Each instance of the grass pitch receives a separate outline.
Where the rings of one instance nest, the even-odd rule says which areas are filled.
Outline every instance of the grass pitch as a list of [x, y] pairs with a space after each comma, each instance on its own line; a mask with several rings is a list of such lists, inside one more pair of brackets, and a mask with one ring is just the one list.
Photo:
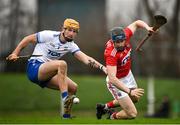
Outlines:
[[[147, 118], [143, 117], [146, 111], [147, 101], [146, 95], [147, 91], [147, 78], [137, 78], [137, 82], [139, 86], [145, 89], [145, 93], [140, 102], [136, 104], [139, 114], [137, 118], [132, 120], [108, 120], [104, 116], [102, 120], [97, 120], [95, 116], [95, 105], [100, 102], [104, 103], [112, 99], [112, 97], [108, 91], [105, 84], [105, 76], [71, 76], [71, 78], [77, 83], [79, 87], [77, 95], [80, 99], [80, 104], [73, 106], [73, 114], [77, 118], [69, 119], [61, 119], [59, 113], [59, 100], [60, 96], [58, 91], [54, 91], [49, 89], [42, 89], [28, 80], [25, 74], [15, 74], [0, 74], [0, 99], [1, 97], [0, 106], [0, 124], [37, 124], [35, 123], [42, 124], [180, 124], [180, 119], [179, 117], [175, 119], [171, 118], [167, 119]], [[168, 79], [162, 78], [160, 79], [155, 79], [155, 83], [156, 107], [158, 107], [162, 99], [163, 95], [168, 95], [172, 103], [172, 109], [171, 113], [173, 114], [173, 101], [180, 101], [180, 94], [178, 93], [180, 89], [179, 85], [180, 81], [179, 79]]]
[[149, 118], [137, 117], [136, 119], [130, 120], [111, 120], [107, 119], [104, 117], [100, 120], [96, 119], [95, 115], [91, 112], [76, 112], [76, 118], [70, 119], [64, 119], [60, 118], [58, 114], [54, 112], [30, 112], [14, 113], [10, 112], [12, 113], [7, 113], [0, 117], [0, 124], [40, 124], [180, 124], [180, 118], [174, 119], [165, 119]]
[[76, 117], [71, 119], [63, 119], [58, 116], [60, 115], [54, 112], [24, 112], [4, 113], [3, 116], [0, 117], [0, 124], [40, 124], [180, 124], [180, 118], [174, 119], [165, 119], [153, 118], [149, 118], [137, 117], [136, 119], [128, 120], [111, 120], [107, 119], [104, 117], [100, 120], [96, 119], [95, 115], [93, 112], [89, 112], [85, 111], [86, 112], [77, 112], [75, 113]]

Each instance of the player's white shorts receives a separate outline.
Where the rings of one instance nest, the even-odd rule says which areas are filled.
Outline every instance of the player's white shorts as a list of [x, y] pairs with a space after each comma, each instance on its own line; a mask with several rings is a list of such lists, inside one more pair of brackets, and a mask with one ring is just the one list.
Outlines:
[[[122, 91], [116, 87], [116, 86], [109, 82], [109, 80], [108, 76], [106, 77], [107, 87], [108, 89], [112, 95], [113, 95], [114, 99], [118, 100], [126, 96], [128, 96], [128, 94], [123, 91]], [[137, 88], [137, 85], [133, 75], [131, 71], [129, 71], [128, 75], [120, 79], [119, 79], [123, 84], [129, 88]]]

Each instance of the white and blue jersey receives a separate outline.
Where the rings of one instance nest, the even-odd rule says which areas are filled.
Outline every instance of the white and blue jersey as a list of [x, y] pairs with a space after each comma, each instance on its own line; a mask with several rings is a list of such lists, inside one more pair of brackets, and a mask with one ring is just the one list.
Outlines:
[[59, 37], [61, 32], [45, 30], [46, 31], [43, 31], [36, 33], [37, 44], [36, 45], [33, 52], [33, 55], [41, 55], [43, 56], [36, 57], [32, 57], [28, 60], [27, 69], [27, 75], [30, 81], [31, 81], [38, 84], [39, 86], [44, 87], [45, 87], [50, 79], [48, 79], [45, 81], [39, 81], [38, 78], [38, 74], [39, 68], [41, 64], [52, 60], [58, 60], [64, 55], [68, 53], [72, 53], [73, 54], [81, 50], [79, 48], [74, 42], [75, 41], [63, 43], [61, 42]]
[[73, 54], [78, 51], [80, 50], [78, 46], [73, 42], [75, 41], [70, 42], [62, 43], [59, 38], [60, 36], [60, 32], [56, 31], [52, 31], [47, 30], [43, 31], [36, 33], [37, 43], [34, 50], [33, 55], [43, 55], [39, 57], [31, 57], [30, 60], [32, 59], [36, 59], [40, 61], [46, 62], [51, 60], [55, 60], [59, 59], [64, 55], [68, 53], [72, 53]]

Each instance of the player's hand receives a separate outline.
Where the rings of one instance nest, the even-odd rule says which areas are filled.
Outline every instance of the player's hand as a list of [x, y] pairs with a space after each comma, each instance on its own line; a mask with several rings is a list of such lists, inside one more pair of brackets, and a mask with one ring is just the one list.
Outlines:
[[19, 57], [15, 54], [14, 53], [10, 54], [7, 58], [6, 56], [6, 60], [12, 61], [16, 61]]
[[148, 27], [147, 30], [148, 30], [148, 34], [151, 35], [156, 32], [158, 31], [154, 31], [153, 28], [154, 27]]
[[135, 96], [130, 96], [130, 97], [134, 104], [135, 103], [137, 102], [141, 99]]
[[129, 95], [131, 96], [135, 96], [134, 97], [139, 99], [142, 95], [143, 97], [144, 91], [144, 89], [140, 88], [136, 88], [132, 90], [131, 91]]

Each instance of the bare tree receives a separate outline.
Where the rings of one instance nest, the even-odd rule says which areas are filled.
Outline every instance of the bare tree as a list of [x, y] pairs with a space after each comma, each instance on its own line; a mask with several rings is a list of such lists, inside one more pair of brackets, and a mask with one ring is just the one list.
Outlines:
[[[28, 1], [24, 2], [24, 0], [1, 0], [0, 3], [0, 17], [1, 21], [0, 24], [0, 58], [4, 58], [14, 50], [17, 44], [22, 38], [23, 37], [36, 31], [37, 18], [36, 17], [36, 5], [35, 0], [33, 1]], [[0, 71], [24, 71], [24, 69], [22, 65], [26, 65], [25, 64], [23, 61], [19, 61], [19, 62], [14, 64], [7, 62], [4, 60], [0, 62]], [[23, 53], [25, 52], [27, 53], [30, 51], [32, 51], [31, 46], [29, 47], [27, 47], [26, 51], [23, 51]], [[29, 5], [30, 3], [34, 5], [30, 6]]]
[[[177, 76], [180, 72], [180, 64], [176, 62], [179, 61], [180, 63], [180, 59], [178, 57], [180, 51], [178, 47], [179, 41], [178, 42], [179, 24], [180, 2], [179, 0], [169, 1], [163, 1], [163, 2], [159, 0], [154, 1], [148, 0], [144, 0], [139, 2], [139, 8], [143, 8], [145, 10], [144, 14], [147, 15], [148, 21], [149, 19], [151, 26], [153, 23], [153, 16], [157, 14], [161, 14], [168, 17], [168, 22], [164, 27], [160, 29], [160, 32], [156, 34], [151, 38], [147, 44], [148, 44], [148, 49], [147, 47], [146, 52], [147, 56], [146, 56], [148, 64], [151, 63], [151, 67], [147, 70], [150, 70], [149, 73], [170, 76]], [[161, 8], [163, 7], [165, 2], [172, 3], [173, 3], [171, 8], [172, 14], [170, 15], [167, 10], [167, 5], [165, 8]], [[147, 65], [144, 67], [146, 68], [149, 66]]]
[[19, 22], [18, 24], [19, 16], [19, 11], [20, 5], [19, 0], [11, 0], [10, 6], [10, 10], [9, 23], [9, 28], [10, 42], [10, 46], [12, 51], [15, 47], [15, 42], [13, 41], [16, 41], [17, 37], [17, 30], [19, 26], [18, 27]]

